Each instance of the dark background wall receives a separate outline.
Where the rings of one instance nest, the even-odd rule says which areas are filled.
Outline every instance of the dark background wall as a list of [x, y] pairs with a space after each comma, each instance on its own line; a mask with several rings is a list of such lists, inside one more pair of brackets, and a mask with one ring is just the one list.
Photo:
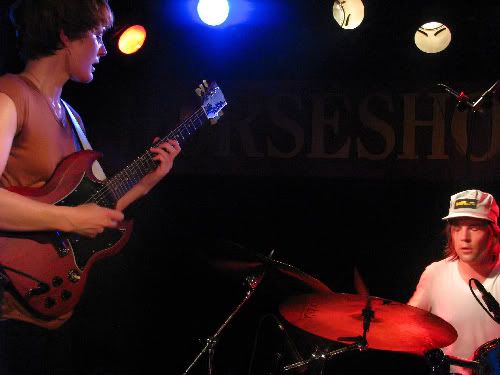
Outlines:
[[[255, 98], [273, 96], [275, 87], [294, 86], [305, 102], [305, 107], [293, 107], [285, 116], [307, 127], [311, 122], [308, 101], [315, 93], [332, 93], [342, 98], [355, 98], [380, 93], [396, 98], [395, 117], [387, 119], [396, 130], [402, 126], [402, 97], [409, 93], [419, 98], [440, 92], [435, 86], [439, 81], [477, 95], [498, 79], [498, 19], [500, 8], [494, 2], [480, 1], [472, 7], [449, 1], [437, 2], [446, 12], [453, 35], [451, 46], [441, 55], [424, 55], [412, 45], [414, 26], [430, 2], [406, 2], [366, 1], [365, 22], [353, 32], [339, 29], [331, 17], [331, 1], [260, 1], [236, 3], [253, 7], [246, 22], [212, 30], [188, 19], [186, 1], [111, 1], [116, 17], [115, 31], [129, 23], [144, 23], [150, 31], [143, 51], [127, 58], [116, 51], [112, 30], [108, 36], [108, 55], [96, 68], [94, 83], [88, 85], [68, 84], [64, 96], [82, 115], [93, 146], [104, 153], [103, 165], [112, 174], [146, 148], [156, 135], [165, 135], [197, 102], [192, 90], [203, 79], [215, 79], [221, 86], [229, 103], [217, 128], [204, 128], [187, 143], [171, 174], [144, 200], [129, 210], [137, 223], [131, 241], [120, 254], [94, 265], [86, 292], [71, 323], [75, 340], [75, 360], [83, 374], [154, 373], [180, 374], [243, 297], [245, 272], [230, 272], [210, 267], [209, 260], [274, 251], [274, 257], [316, 277], [336, 292], [354, 293], [353, 270], [356, 265], [372, 295], [404, 302], [409, 298], [425, 265], [441, 257], [443, 242], [441, 217], [446, 214], [449, 196], [462, 188], [477, 187], [499, 196], [495, 153], [485, 162], [472, 162], [469, 174], [464, 155], [444, 161], [429, 161], [429, 136], [424, 130], [418, 159], [408, 162], [400, 161], [401, 138], [395, 150], [382, 161], [366, 161], [350, 156], [347, 160], [307, 158], [309, 144], [295, 156], [274, 157], [265, 150], [254, 156], [245, 146], [245, 136], [239, 129], [246, 125], [260, 136], [270, 115], [265, 110], [251, 118]], [[221, 335], [215, 356], [215, 374], [247, 374], [255, 348], [255, 367], [284, 340], [265, 319], [260, 337], [255, 336], [262, 317], [277, 312], [279, 304], [291, 295], [303, 292], [304, 285], [274, 268], [269, 271], [256, 293]], [[401, 353], [370, 351], [346, 355], [327, 363], [327, 373], [360, 373], [367, 371], [422, 374], [427, 371], [424, 360]], [[2, 72], [19, 70], [12, 33], [3, 16], [1, 35], [3, 46], [0, 61]], [[287, 325], [287, 330], [304, 357], [317, 345], [326, 348], [334, 345]], [[468, 118], [468, 125], [497, 125], [498, 100], [476, 119]], [[229, 132], [232, 142], [229, 152], [221, 155], [220, 143]], [[193, 375], [207, 373], [206, 355], [192, 371]], [[281, 135], [286, 149], [289, 134], [277, 133], [272, 138], [280, 146]], [[457, 116], [452, 98], [445, 98], [451, 116]], [[492, 133], [487, 131], [475, 136], [488, 144]], [[358, 110], [347, 107], [343, 114], [355, 116]], [[342, 122], [348, 135], [352, 120]], [[447, 143], [447, 154], [455, 148]]]

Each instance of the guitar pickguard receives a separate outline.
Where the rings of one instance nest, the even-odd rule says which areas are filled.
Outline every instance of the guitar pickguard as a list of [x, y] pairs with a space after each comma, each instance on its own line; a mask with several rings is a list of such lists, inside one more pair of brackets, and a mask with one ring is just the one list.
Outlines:
[[[87, 263], [92, 256], [101, 251], [111, 248], [114, 244], [118, 242], [123, 234], [123, 230], [117, 229], [107, 229], [102, 233], [93, 238], [90, 238], [73, 234], [65, 234], [57, 233], [55, 240], [55, 248], [57, 249], [60, 244], [64, 244], [62, 247], [67, 249], [68, 244], [73, 251], [75, 262], [80, 271], [83, 271]], [[77, 187], [67, 196], [55, 203], [56, 205], [71, 206], [77, 206], [88, 202], [89, 197], [94, 197], [99, 190], [102, 190], [103, 184], [92, 180], [86, 176], [84, 176]], [[97, 200], [99, 205], [108, 208], [113, 208], [117, 205], [115, 199], [110, 191], [99, 192], [98, 197], [93, 200]], [[60, 256], [66, 256], [63, 251]]]

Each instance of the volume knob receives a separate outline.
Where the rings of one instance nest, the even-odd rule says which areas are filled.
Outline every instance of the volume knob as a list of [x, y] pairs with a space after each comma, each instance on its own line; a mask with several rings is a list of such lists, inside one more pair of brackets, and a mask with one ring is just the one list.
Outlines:
[[73, 269], [68, 272], [68, 278], [70, 282], [74, 283], [78, 282], [81, 278], [81, 277], [78, 271], [74, 269]]

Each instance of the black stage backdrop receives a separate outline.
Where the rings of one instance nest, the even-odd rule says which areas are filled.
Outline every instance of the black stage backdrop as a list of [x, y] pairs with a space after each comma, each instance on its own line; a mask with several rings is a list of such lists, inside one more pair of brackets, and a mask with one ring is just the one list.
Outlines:
[[[374, 1], [366, 9], [366, 23], [348, 35], [330, 21], [330, 2], [271, 1], [266, 4], [271, 12], [285, 11], [280, 22], [273, 24], [273, 17], [259, 25], [234, 25], [219, 31], [172, 21], [182, 2], [132, 1], [111, 4], [116, 10], [117, 29], [127, 23], [150, 22], [150, 33], [143, 51], [127, 58], [114, 50], [115, 39], [108, 39], [109, 53], [96, 68], [94, 83], [87, 85], [68, 84], [63, 96], [82, 114], [92, 145], [103, 153], [103, 166], [112, 175], [150, 145], [154, 137], [166, 135], [199, 104], [193, 90], [203, 78], [217, 80], [229, 103], [219, 124], [202, 128], [184, 147], [171, 174], [144, 199], [126, 212], [136, 220], [132, 237], [122, 252], [93, 266], [86, 292], [71, 322], [74, 339], [74, 359], [81, 374], [182, 373], [246, 294], [245, 272], [232, 272], [211, 266], [211, 259], [246, 259], [255, 253], [268, 254], [274, 250], [273, 257], [318, 278], [335, 292], [354, 293], [353, 272], [356, 266], [372, 295], [406, 303], [426, 265], [442, 257], [443, 242], [441, 217], [446, 215], [450, 195], [465, 188], [480, 188], [500, 197], [498, 163], [500, 124], [498, 98], [493, 96], [478, 113], [457, 111], [455, 99], [435, 86], [440, 82], [468, 93], [473, 101], [498, 79], [498, 6], [483, 2], [462, 18], [454, 1], [452, 20], [457, 32], [447, 52], [431, 57], [418, 52], [411, 44], [412, 33], [395, 31], [405, 22], [414, 22], [415, 8]], [[253, 295], [218, 338], [213, 363], [215, 374], [267, 374], [274, 355], [280, 351], [288, 362], [296, 360], [273, 317], [280, 319], [290, 339], [305, 359], [317, 347], [330, 350], [338, 345], [288, 325], [279, 315], [278, 306], [289, 297], [305, 291], [301, 282], [271, 267]], [[427, 374], [425, 359], [402, 353], [370, 350], [346, 354], [327, 361], [324, 374], [390, 373]], [[3, 15], [1, 71], [17, 71], [12, 32]], [[191, 374], [208, 374], [207, 352], [193, 368]], [[459, 28], [458, 19], [472, 31], [470, 36]], [[479, 19], [486, 21], [477, 29], [471, 29]], [[309, 368], [311, 374], [320, 373], [316, 365]], [[255, 2], [257, 10], [267, 3]]]

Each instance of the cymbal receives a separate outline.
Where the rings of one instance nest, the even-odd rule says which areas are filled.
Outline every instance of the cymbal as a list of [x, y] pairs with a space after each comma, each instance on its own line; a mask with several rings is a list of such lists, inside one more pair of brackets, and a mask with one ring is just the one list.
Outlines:
[[235, 248], [234, 245], [229, 252], [226, 248], [224, 253], [212, 258], [209, 262], [216, 268], [232, 272], [249, 274], [265, 272], [266, 274], [275, 272], [275, 271], [299, 282], [302, 286], [306, 286], [309, 291], [323, 293], [330, 293], [332, 292], [324, 283], [310, 275], [293, 266], [264, 255], [239, 247]]
[[[457, 333], [453, 326], [437, 316], [419, 308], [377, 297], [369, 297], [374, 315], [369, 327], [366, 337], [368, 348], [417, 354], [422, 355], [428, 350], [448, 346], [456, 340]], [[358, 295], [330, 293], [328, 294], [310, 294], [295, 296], [288, 299], [280, 305], [280, 312], [285, 319], [293, 325], [305, 331], [330, 340], [346, 343], [353, 343], [350, 339], [363, 335], [363, 321], [362, 310], [367, 306], [367, 297]]]

